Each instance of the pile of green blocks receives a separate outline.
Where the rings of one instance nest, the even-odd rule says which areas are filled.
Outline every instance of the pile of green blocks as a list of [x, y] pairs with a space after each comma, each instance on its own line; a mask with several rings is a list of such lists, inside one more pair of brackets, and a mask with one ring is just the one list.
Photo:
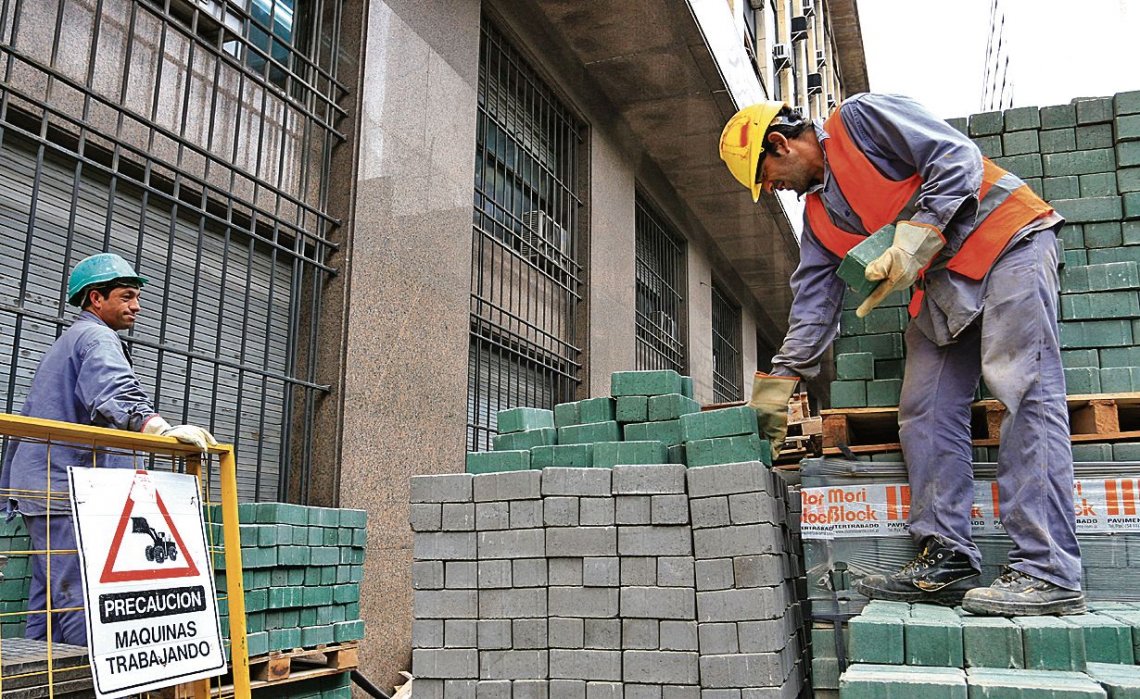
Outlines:
[[616, 465], [679, 463], [692, 467], [757, 460], [771, 465], [769, 442], [760, 437], [755, 410], [743, 405], [704, 412], [692, 397], [692, 380], [671, 370], [615, 372], [611, 376], [611, 396], [559, 404], [552, 410], [522, 407], [500, 411], [497, 416], [498, 435], [493, 438], [493, 451], [467, 453], [466, 469], [469, 474], [554, 467], [610, 468]]
[[351, 686], [351, 672], [341, 672], [291, 683], [277, 684], [252, 690], [252, 696], [256, 699], [350, 699], [352, 695]]
[[[1067, 219], [1061, 233], [1064, 267], [1061, 274], [1060, 333], [1068, 394], [1072, 395], [1140, 391], [1140, 137], [1140, 95], [1139, 91], [1045, 107], [1026, 107], [950, 120], [950, 124], [971, 138], [988, 158], [1021, 178]], [[837, 380], [832, 384], [832, 407], [896, 406], [904, 353], [901, 332], [906, 323], [905, 297], [860, 320], [852, 312], [862, 298], [849, 292], [836, 345]]]
[[[954, 609], [930, 605], [873, 601], [847, 626], [846, 657], [851, 664], [840, 678], [833, 663], [812, 661], [817, 696], [821, 696], [820, 685], [838, 687], [843, 698], [898, 696], [949, 697], [1131, 697], [1140, 696], [1140, 668], [1135, 664], [1140, 648], [1140, 610], [1128, 603], [1099, 603], [1088, 614], [1060, 617], [979, 617]], [[818, 649], [812, 646], [817, 659], [826, 660], [826, 652], [834, 656], [834, 636], [820, 635]]]
[[30, 551], [31, 543], [22, 517], [16, 517], [6, 522], [0, 517], [0, 638], [23, 637], [28, 606], [29, 590], [32, 571], [30, 556], [25, 553], [11, 553]]
[[[269, 652], [362, 640], [365, 626], [360, 617], [360, 593], [366, 537], [366, 512], [361, 510], [314, 507], [275, 502], [239, 504], [240, 533], [248, 650], [252, 658]], [[223, 634], [228, 638], [229, 626], [222, 524], [217, 505], [206, 507], [208, 540], [211, 544]]]

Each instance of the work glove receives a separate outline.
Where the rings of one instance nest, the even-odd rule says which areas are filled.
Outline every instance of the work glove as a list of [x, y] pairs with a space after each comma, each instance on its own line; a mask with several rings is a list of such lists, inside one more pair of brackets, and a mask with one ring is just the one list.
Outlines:
[[798, 378], [771, 375], [757, 371], [754, 378], [751, 401], [747, 404], [756, 411], [761, 435], [770, 441], [773, 460], [778, 456], [787, 435], [788, 407], [789, 401], [798, 382]]
[[172, 426], [163, 418], [156, 413], [144, 423], [142, 433], [173, 437], [182, 443], [194, 445], [204, 452], [211, 446], [216, 446], [217, 442], [210, 432], [203, 428], [187, 424]]
[[895, 290], [912, 286], [920, 274], [943, 247], [945, 243], [940, 231], [933, 226], [909, 221], [899, 221], [896, 226], [892, 244], [884, 253], [867, 265], [864, 277], [870, 281], [883, 280], [856, 310], [857, 317], [864, 317]]

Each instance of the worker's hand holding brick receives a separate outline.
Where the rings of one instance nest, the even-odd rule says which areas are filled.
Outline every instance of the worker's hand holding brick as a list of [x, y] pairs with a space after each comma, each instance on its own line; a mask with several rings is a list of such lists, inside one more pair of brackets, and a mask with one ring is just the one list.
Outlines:
[[909, 287], [914, 284], [922, 270], [926, 268], [946, 243], [941, 233], [935, 226], [907, 221], [901, 221], [896, 225], [893, 243], [884, 253], [867, 265], [865, 276], [870, 281], [882, 280], [878, 286], [862, 303], [855, 312], [858, 317], [864, 317], [895, 290]]

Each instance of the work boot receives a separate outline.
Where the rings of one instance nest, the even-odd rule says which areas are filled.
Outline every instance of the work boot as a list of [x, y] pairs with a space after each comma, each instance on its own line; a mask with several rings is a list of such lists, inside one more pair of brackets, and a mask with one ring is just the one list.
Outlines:
[[891, 575], [865, 575], [855, 586], [856, 591], [871, 599], [907, 602], [922, 602], [949, 605], [954, 605], [961, 601], [965, 593], [976, 586], [975, 579], [981, 574], [971, 566], [967, 555], [929, 542], [917, 557]]
[[1030, 615], [1057, 615], [1080, 614], [1087, 612], [1085, 596], [1080, 590], [1069, 590], [1044, 580], [1006, 566], [1000, 576], [988, 587], [979, 587], [967, 593], [962, 602], [963, 609], [971, 613], [981, 615], [1015, 616]]

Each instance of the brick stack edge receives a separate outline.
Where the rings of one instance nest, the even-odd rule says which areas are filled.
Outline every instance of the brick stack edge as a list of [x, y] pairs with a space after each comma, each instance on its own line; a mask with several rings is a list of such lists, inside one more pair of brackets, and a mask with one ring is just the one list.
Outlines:
[[[949, 120], [950, 124], [970, 137], [987, 157], [1017, 175], [1068, 219], [1062, 231], [1064, 266], [1061, 276], [1061, 335], [1068, 394], [1083, 394], [1140, 391], [1140, 128], [1140, 91], [1040, 108], [1025, 107]], [[901, 295], [863, 319], [856, 318], [853, 311], [860, 298], [849, 291], [836, 345], [837, 379], [831, 386], [831, 407], [839, 408], [897, 405], [902, 376], [907, 297]], [[1077, 461], [1119, 459], [1108, 445], [1075, 445]], [[982, 388], [978, 397], [989, 396]]]
[[692, 468], [677, 464], [619, 465], [609, 468], [568, 468], [412, 477], [411, 518], [414, 535], [413, 687], [416, 699], [502, 698], [647, 699], [791, 699], [804, 687], [799, 604], [796, 600], [782, 483], [760, 461]]

